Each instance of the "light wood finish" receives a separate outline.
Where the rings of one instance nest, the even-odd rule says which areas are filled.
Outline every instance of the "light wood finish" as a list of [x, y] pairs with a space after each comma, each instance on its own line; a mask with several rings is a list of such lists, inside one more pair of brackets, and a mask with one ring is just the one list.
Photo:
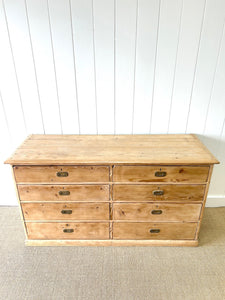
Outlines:
[[[33, 167], [27, 166], [15, 166], [14, 170], [17, 183], [57, 183], [61, 184], [63, 183], [86, 182], [109, 182], [109, 167], [105, 166], [31, 166]], [[58, 177], [57, 174], [59, 172], [68, 172], [68, 176], [64, 177]]]
[[198, 236], [211, 176], [213, 164], [219, 163], [200, 141], [193, 135], [132, 135], [108, 136], [100, 135], [96, 136], [58, 135], [31, 135], [27, 139], [6, 162], [13, 165], [14, 174], [22, 217], [27, 236], [26, 245], [35, 245], [124, 246], [198, 246]]
[[[76, 185], [18, 185], [19, 196], [21, 201], [79, 201], [109, 201], [109, 185], [84, 185], [86, 184], [81, 185]], [[61, 193], [59, 192], [63, 192], [66, 194]], [[69, 191], [69, 196], [68, 194]]]
[[[54, 239], [58, 240], [63, 239], [95, 239], [104, 240], [109, 238], [109, 223], [81, 223], [83, 222], [78, 223], [74, 223], [70, 222], [66, 223], [35, 223], [29, 222], [31, 223], [26, 223], [28, 235], [28, 239]], [[64, 232], [65, 229], [74, 230], [73, 232]]]
[[202, 220], [205, 206], [207, 198], [207, 196], [208, 192], [211, 179], [213, 170], [213, 167], [215, 166], [211, 165], [210, 168], [209, 172], [208, 181], [206, 186], [205, 193], [202, 206], [201, 210], [200, 217], [197, 228], [196, 233], [196, 238], [197, 240], [198, 236]]
[[26, 239], [28, 238], [27, 233], [26, 225], [25, 224], [24, 217], [21, 205], [20, 204], [19, 194], [18, 189], [18, 185], [17, 187], [15, 176], [13, 167], [11, 167], [11, 169], [13, 180], [14, 185], [16, 193], [17, 200], [18, 202], [20, 215], [22, 222], [26, 238]]
[[[193, 183], [197, 182], [202, 183], [207, 182], [209, 167], [207, 166], [150, 166], [115, 166], [113, 169], [113, 180], [117, 182], [143, 182], [141, 183], [149, 182], [172, 182]], [[166, 172], [166, 176], [162, 177], [158, 177], [154, 174], [157, 172]]]
[[113, 207], [114, 211], [114, 220], [129, 220], [138, 221], [161, 222], [197, 222], [199, 218], [201, 209], [201, 204], [161, 204], [155, 203], [157, 204], [147, 203], [114, 203]]
[[[113, 239], [139, 239], [143, 240], [147, 239], [158, 240], [158, 239], [173, 240], [182, 239], [180, 240], [188, 239], [192, 240], [195, 239], [196, 227], [197, 223], [152, 223], [148, 222], [144, 223], [144, 222], [139, 223], [135, 222], [129, 222], [131, 223], [125, 222], [127, 223], [114, 223], [113, 228]], [[151, 229], [158, 230], [159, 228], [160, 232], [158, 233], [150, 233]]]
[[[23, 214], [26, 221], [29, 220], [109, 220], [109, 204], [105, 203], [68, 203], [47, 203], [44, 202], [40, 203], [22, 203]], [[68, 211], [70, 212], [68, 215]]]
[[164, 246], [171, 247], [169, 246], [182, 247], [197, 247], [198, 245], [198, 240], [31, 240], [31, 239], [25, 241], [25, 245], [28, 246], [124, 246], [133, 246]]
[[[180, 185], [177, 184], [173, 185], [169, 184], [165, 185], [165, 184], [158, 185], [152, 184], [148, 185], [144, 184], [138, 185], [134, 184], [130, 185], [126, 184], [118, 184], [113, 186], [113, 192], [114, 202], [117, 201], [164, 201], [175, 202], [173, 201], [180, 202], [202, 202], [205, 190], [205, 185], [188, 185], [184, 184]], [[154, 195], [153, 192], [156, 191], [163, 191], [163, 195]]]
[[177, 134], [172, 134], [168, 135], [78, 135], [30, 135], [27, 139], [14, 153], [5, 163], [16, 165], [74, 165], [78, 164], [82, 165], [89, 164], [141, 164], [166, 165], [171, 164], [175, 165], [204, 164], [210, 164], [219, 163], [216, 159], [202, 144], [195, 135]]

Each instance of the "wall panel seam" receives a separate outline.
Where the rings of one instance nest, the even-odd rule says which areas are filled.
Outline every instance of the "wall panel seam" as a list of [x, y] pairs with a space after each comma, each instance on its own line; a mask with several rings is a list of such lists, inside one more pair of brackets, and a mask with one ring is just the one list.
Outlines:
[[59, 119], [61, 130], [61, 134], [63, 134], [62, 122], [61, 115], [60, 103], [59, 99], [58, 84], [57, 76], [56, 72], [56, 68], [55, 59], [54, 50], [52, 34], [51, 22], [50, 17], [49, 4], [49, 0], [47, 0], [47, 9], [48, 19], [50, 35], [51, 47], [52, 55], [52, 59], [54, 71], [55, 84], [57, 100], [58, 104]]
[[17, 71], [16, 66], [13, 50], [11, 40], [9, 28], [8, 23], [6, 11], [5, 6], [4, 0], [2, 1], [2, 5], [4, 14], [5, 20], [7, 31], [9, 43], [10, 49], [12, 60], [14, 70], [15, 74], [17, 88], [20, 101], [20, 103], [23, 119], [25, 130], [27, 135], [27, 126], [26, 122], [25, 117], [23, 106], [21, 93], [19, 83]]
[[77, 108], [78, 126], [79, 134], [81, 133], [80, 128], [80, 118], [79, 109], [78, 94], [77, 83], [76, 66], [76, 58], [74, 44], [74, 39], [73, 24], [72, 13], [71, 0], [69, 0], [70, 19], [71, 31], [72, 46], [73, 52], [73, 59], [74, 77], [75, 90], [76, 96], [76, 104]]
[[200, 46], [202, 37], [203, 26], [204, 24], [206, 8], [207, 0], [205, 0], [203, 12], [201, 26], [199, 38], [198, 47], [195, 62], [194, 72], [193, 77], [191, 88], [189, 104], [188, 108], [188, 112], [187, 116], [186, 125], [185, 133], [187, 133], [188, 124], [190, 112], [191, 105], [193, 92], [196, 76], [197, 67], [198, 63], [198, 59], [200, 50]]
[[215, 68], [214, 68], [212, 84], [210, 91], [209, 99], [207, 109], [205, 121], [204, 125], [203, 134], [205, 134], [207, 121], [209, 112], [209, 108], [212, 100], [212, 96], [214, 88], [216, 75], [218, 67], [218, 64], [221, 52], [223, 38], [224, 36], [225, 20], [224, 18], [224, 20], [222, 30], [221, 36], [219, 44], [218, 52], [217, 54]]
[[7, 129], [10, 140], [10, 141], [12, 140], [12, 136], [10, 131], [7, 115], [5, 110], [4, 103], [2, 97], [1, 90], [0, 92], [0, 100], [3, 112], [3, 114], [4, 116]]
[[136, 70], [137, 54], [137, 36], [138, 20], [138, 12], [139, 6], [138, 4], [139, 0], [136, 0], [136, 16], [135, 33], [135, 44], [134, 61], [134, 68], [133, 85], [133, 100], [132, 117], [132, 133], [133, 135], [134, 119], [134, 115], [135, 101], [135, 97], [136, 81]]
[[36, 65], [34, 55], [32, 39], [31, 37], [30, 24], [28, 15], [27, 0], [24, 0], [25, 10], [27, 24], [28, 30], [29, 40], [30, 42], [31, 52], [33, 63], [34, 73], [36, 85], [38, 98], [40, 110], [41, 118], [42, 122], [42, 126], [44, 134], [45, 134], [45, 129], [43, 115], [41, 101], [39, 87], [37, 75]]
[[97, 93], [96, 76], [96, 65], [95, 44], [95, 31], [94, 14], [94, 0], [92, 0], [92, 33], [93, 51], [93, 58], [94, 76], [94, 94], [95, 98], [96, 120], [96, 132], [98, 135], [98, 110], [97, 97]]
[[114, 0], [114, 134], [116, 134], [116, 0]]
[[159, 33], [160, 23], [161, 4], [161, 0], [159, 0], [158, 16], [157, 29], [156, 42], [155, 49], [154, 66], [152, 87], [152, 92], [151, 105], [150, 118], [149, 133], [151, 133], [152, 119], [153, 112], [154, 96], [155, 83], [156, 67], [157, 60], [158, 44]]
[[182, 18], [183, 14], [184, 0], [182, 0], [181, 10], [179, 24], [178, 38], [176, 50], [176, 54], [175, 61], [173, 77], [172, 86], [171, 97], [170, 101], [169, 114], [168, 124], [167, 131], [167, 135], [169, 132], [170, 122], [171, 118], [171, 114], [173, 98], [174, 92], [175, 80], [176, 76], [177, 64], [178, 53], [180, 41], [181, 30], [181, 26]]

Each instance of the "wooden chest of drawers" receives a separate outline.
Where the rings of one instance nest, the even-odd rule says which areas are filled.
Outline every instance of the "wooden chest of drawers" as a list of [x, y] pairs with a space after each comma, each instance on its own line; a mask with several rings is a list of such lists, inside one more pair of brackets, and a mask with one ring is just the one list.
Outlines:
[[154, 245], [177, 246], [198, 246], [198, 236], [213, 167], [218, 162], [199, 140], [195, 135], [116, 135], [112, 136], [102, 135], [93, 136], [71, 135], [31, 135], [24, 142], [6, 162], [12, 165], [22, 217], [26, 235], [26, 245]]

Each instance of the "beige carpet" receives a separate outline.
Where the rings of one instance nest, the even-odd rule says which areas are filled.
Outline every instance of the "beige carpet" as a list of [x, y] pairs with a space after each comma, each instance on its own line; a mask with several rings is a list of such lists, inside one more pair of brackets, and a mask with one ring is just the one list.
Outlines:
[[206, 208], [200, 236], [200, 246], [196, 248], [150, 247], [25, 247], [23, 229], [17, 207], [0, 207], [0, 299], [7, 300], [43, 300], [79, 299], [102, 300], [120, 299], [125, 300], [142, 300], [146, 299], [155, 300], [174, 300], [178, 299], [187, 300], [225, 300], [225, 208]]

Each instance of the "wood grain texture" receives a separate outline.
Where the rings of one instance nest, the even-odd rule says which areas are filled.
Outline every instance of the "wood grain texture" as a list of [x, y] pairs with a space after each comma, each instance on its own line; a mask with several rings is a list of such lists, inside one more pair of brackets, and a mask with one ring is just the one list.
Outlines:
[[[148, 222], [144, 223], [130, 222], [131, 223], [125, 222], [127, 223], [113, 223], [113, 239], [136, 239], [142, 240], [151, 239], [156, 240], [161, 239], [170, 240], [189, 239], [193, 240], [195, 237], [196, 227], [197, 223], [152, 223]], [[158, 233], [150, 233], [150, 229], [158, 229], [161, 231]]]
[[[125, 184], [117, 184], [113, 186], [113, 197], [114, 201], [159, 201], [182, 202], [202, 202], [204, 194], [205, 189], [205, 185], [182, 185], [184, 184], [179, 185], [173, 184], [175, 185], [163, 184], [159, 185], [151, 184], [147, 185], [143, 184], [137, 185], [133, 184], [129, 185]], [[162, 191], [164, 195], [154, 195], [153, 192], [156, 191]]]
[[183, 246], [188, 247], [194, 247], [198, 246], [198, 240], [34, 240], [30, 239], [25, 241], [25, 245], [28, 246], [127, 246], [162, 246], [174, 246], [179, 247]]
[[200, 219], [197, 227], [196, 234], [196, 238], [197, 240], [198, 236], [199, 233], [202, 220], [205, 206], [208, 193], [210, 183], [213, 170], [214, 166], [213, 165], [211, 166], [210, 167], [208, 179], [207, 185], [205, 191], [202, 207], [200, 215]]
[[[171, 182], [194, 183], [203, 183], [207, 181], [209, 168], [208, 166], [175, 166], [177, 167], [171, 166], [115, 166], [113, 170], [113, 180], [117, 182]], [[155, 172], [166, 172], [166, 175], [162, 177], [157, 177]]]
[[135, 162], [137, 164], [161, 164], [165, 165], [170, 164], [176, 165], [197, 164], [208, 164], [219, 163], [214, 157], [194, 135], [178, 135], [173, 135], [99, 135], [95, 136], [85, 135], [30, 135], [25, 141], [5, 163], [20, 165], [57, 165], [61, 164], [65, 165], [82, 164], [131, 164]]
[[[114, 212], [113, 217], [114, 215], [114, 220], [121, 220], [125, 221], [126, 220], [138, 221], [161, 222], [197, 222], [199, 219], [202, 204], [166, 204], [154, 203], [156, 204], [148, 203], [114, 203], [113, 208]], [[153, 214], [159, 212], [161, 214]]]
[[[14, 170], [17, 183], [60, 183], [83, 182], [107, 182], [109, 179], [109, 167], [105, 166], [31, 166], [33, 167], [27, 166], [14, 166]], [[68, 176], [62, 177], [57, 176], [57, 172], [68, 172]]]
[[[42, 239], [63, 240], [80, 239], [78, 240], [85, 239], [92, 239], [105, 240], [109, 238], [109, 223], [75, 223], [70, 222], [66, 223], [26, 223], [27, 230], [29, 239]], [[65, 229], [73, 229], [74, 231], [70, 233], [62, 231]]]
[[[48, 203], [43, 202], [39, 203], [22, 203], [21, 205], [23, 210], [23, 214], [26, 221], [29, 220], [109, 220], [109, 204], [105, 203], [65, 203]], [[63, 212], [70, 211], [70, 214], [64, 213]]]
[[[157, 241], [165, 240], [164, 245], [183, 245], [196, 246], [199, 229], [213, 164], [217, 161], [200, 141], [193, 135], [181, 135], [107, 136], [85, 136], [31, 135], [14, 154], [18, 159], [22, 156], [27, 158], [27, 165], [22, 165], [21, 160], [17, 160], [13, 168], [20, 198], [20, 203], [28, 236], [27, 244], [35, 244], [32, 240], [44, 240], [44, 244], [48, 244], [46, 240], [56, 240], [51, 245], [55, 244], [60, 245], [60, 240], [65, 245], [73, 245], [76, 239], [76, 245], [89, 244], [92, 239], [94, 245], [138, 245], [134, 240], [140, 241], [139, 245], [145, 245], [143, 241], [153, 241], [147, 245], [161, 245]], [[32, 155], [45, 156], [45, 163], [41, 160], [34, 162]], [[199, 155], [210, 158], [207, 163], [199, 162]], [[173, 158], [180, 156], [184, 163], [178, 164]], [[144, 152], [146, 154], [147, 164], [140, 160]], [[56, 163], [63, 160], [63, 164], [51, 165], [53, 157]], [[191, 159], [189, 163], [185, 162], [184, 154]], [[102, 163], [95, 156], [100, 154], [103, 158]], [[108, 158], [113, 159], [119, 158], [110, 164]], [[149, 156], [156, 157], [156, 161], [152, 159], [152, 164]], [[84, 157], [89, 157], [90, 161], [83, 161]], [[76, 154], [76, 164], [72, 157]], [[115, 244], [106, 241], [114, 240]]]
[[13, 167], [11, 167], [11, 171], [13, 179], [13, 181], [15, 189], [16, 194], [19, 207], [19, 209], [21, 220], [23, 225], [24, 231], [26, 238], [28, 238], [27, 233], [27, 229], [26, 229], [24, 217], [21, 205], [20, 206], [19, 193], [17, 186], [15, 176]]
[[[88, 185], [82, 184], [84, 185], [18, 185], [19, 196], [21, 201], [66, 201], [64, 202], [73, 201], [109, 201], [109, 185]], [[64, 195], [60, 192], [68, 192]]]

